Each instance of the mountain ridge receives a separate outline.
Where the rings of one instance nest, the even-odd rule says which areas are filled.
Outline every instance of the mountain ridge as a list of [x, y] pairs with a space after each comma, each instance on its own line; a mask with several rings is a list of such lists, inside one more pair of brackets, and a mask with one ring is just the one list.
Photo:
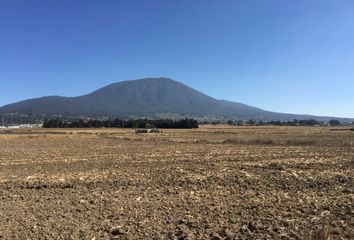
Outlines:
[[34, 117], [68, 116], [73, 117], [127, 117], [131, 116], [142, 117], [155, 117], [162, 114], [173, 114], [181, 117], [186, 116], [198, 118], [223, 119], [237, 119], [244, 120], [249, 119], [266, 121], [271, 120], [315, 119], [325, 121], [332, 119], [350, 120], [350, 118], [342, 118], [319, 116], [279, 113], [268, 111], [242, 103], [225, 100], [218, 100], [175, 80], [163, 77], [157, 78], [148, 78], [133, 80], [126, 80], [110, 84], [96, 90], [87, 94], [75, 97], [53, 96], [48, 96], [21, 101], [0, 107], [0, 115], [18, 114], [27, 115]]

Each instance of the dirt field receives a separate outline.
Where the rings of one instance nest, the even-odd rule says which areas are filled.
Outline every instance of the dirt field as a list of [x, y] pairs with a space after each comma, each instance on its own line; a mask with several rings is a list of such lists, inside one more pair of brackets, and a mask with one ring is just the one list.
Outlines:
[[161, 133], [135, 134], [133, 130], [107, 129], [48, 130], [44, 129], [1, 131], [0, 136], [0, 239], [308, 239], [328, 235], [333, 239], [354, 239], [354, 131], [333, 131], [329, 128], [273, 127], [221, 127], [203, 126], [194, 130], [165, 130]]

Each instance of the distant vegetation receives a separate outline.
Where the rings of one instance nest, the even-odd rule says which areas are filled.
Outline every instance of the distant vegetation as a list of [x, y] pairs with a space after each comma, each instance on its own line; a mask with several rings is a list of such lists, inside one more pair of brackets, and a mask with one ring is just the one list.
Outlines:
[[318, 121], [313, 119], [303, 120], [299, 120], [295, 119], [292, 121], [257, 121], [253, 120], [241, 121], [234, 121], [230, 120], [226, 122], [230, 125], [240, 125], [238, 126], [247, 125], [259, 125], [257, 126], [265, 125], [284, 126], [310, 126], [323, 125], [336, 126], [340, 126], [341, 122], [338, 120], [331, 120], [327, 123]]
[[43, 128], [173, 128], [177, 129], [184, 128], [198, 128], [198, 121], [192, 119], [186, 118], [181, 120], [161, 119], [157, 120], [143, 119], [136, 119], [124, 120], [120, 119], [108, 120], [86, 120], [88, 121], [81, 120], [77, 120], [71, 121], [56, 119], [45, 119], [44, 121]]
[[271, 121], [270, 124], [280, 126], [284, 125], [285, 126], [311, 126], [320, 125], [320, 122], [317, 121], [313, 119], [305, 120], [296, 120], [296, 119], [292, 121]]

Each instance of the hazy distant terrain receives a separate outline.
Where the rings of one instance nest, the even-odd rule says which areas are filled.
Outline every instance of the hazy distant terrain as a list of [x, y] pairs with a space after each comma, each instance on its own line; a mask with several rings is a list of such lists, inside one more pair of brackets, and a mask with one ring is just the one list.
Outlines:
[[144, 79], [118, 82], [104, 87], [89, 94], [77, 97], [72, 97], [50, 96], [27, 100], [7, 105], [0, 108], [0, 115], [28, 115], [34, 118], [39, 118], [55, 116], [86, 117], [127, 117], [131, 116], [148, 117], [169, 116], [169, 114], [175, 116], [185, 116], [201, 118], [251, 119], [258, 120], [282, 120], [305, 119], [311, 118], [325, 121], [331, 119], [330, 117], [322, 117], [303, 115], [286, 114], [267, 111], [241, 103], [215, 99], [176, 81], [166, 78], [146, 78]]

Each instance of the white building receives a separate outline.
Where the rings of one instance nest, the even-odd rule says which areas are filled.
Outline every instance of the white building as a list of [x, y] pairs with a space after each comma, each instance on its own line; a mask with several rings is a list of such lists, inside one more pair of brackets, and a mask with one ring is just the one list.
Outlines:
[[43, 124], [21, 124], [20, 123], [19, 128], [42, 128], [43, 126]]

